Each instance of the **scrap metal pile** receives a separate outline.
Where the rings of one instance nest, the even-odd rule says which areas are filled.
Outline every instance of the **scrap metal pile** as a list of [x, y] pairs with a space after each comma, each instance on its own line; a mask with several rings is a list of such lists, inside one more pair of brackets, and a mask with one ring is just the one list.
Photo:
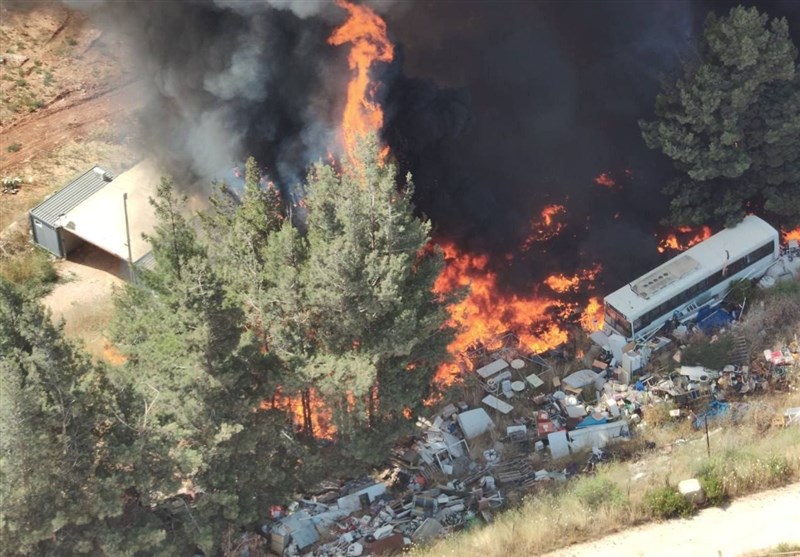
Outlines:
[[[595, 333], [590, 366], [559, 378], [545, 359], [524, 354], [505, 341], [497, 351], [476, 350], [469, 354], [473, 371], [470, 384], [449, 392], [469, 400], [445, 401], [429, 418], [419, 418], [417, 435], [396, 444], [391, 467], [378, 482], [372, 479], [329, 487], [312, 497], [273, 511], [273, 520], [261, 529], [272, 553], [279, 555], [336, 556], [387, 555], [400, 552], [404, 546], [423, 543], [482, 521], [492, 521], [492, 512], [520, 493], [534, 490], [545, 482], [562, 482], [576, 474], [594, 472], [594, 465], [607, 457], [603, 448], [612, 441], [629, 439], [632, 429], [644, 427], [642, 406], [669, 402], [674, 418], [688, 413], [697, 423], [740, 410], [733, 398], [765, 388], [766, 384], [790, 373], [800, 358], [789, 349], [765, 353], [765, 363], [754, 368], [734, 363], [719, 371], [685, 365], [669, 371], [672, 340], [660, 336], [642, 344], [629, 343], [623, 338]], [[733, 358], [747, 360], [747, 353]]]

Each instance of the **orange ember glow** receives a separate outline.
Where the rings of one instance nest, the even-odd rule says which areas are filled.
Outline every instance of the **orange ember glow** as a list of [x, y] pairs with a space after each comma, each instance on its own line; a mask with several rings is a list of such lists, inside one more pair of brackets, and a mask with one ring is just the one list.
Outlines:
[[710, 237], [712, 232], [708, 226], [704, 226], [699, 230], [686, 226], [682, 226], [677, 228], [677, 232], [668, 234], [665, 238], [661, 239], [657, 248], [659, 253], [663, 253], [668, 250], [682, 251]]
[[562, 293], [576, 290], [580, 283], [580, 278], [578, 275], [568, 276], [561, 274], [557, 275], [551, 275], [544, 281], [554, 292]]
[[[567, 333], [554, 321], [549, 313], [555, 311], [563, 312], [564, 308], [558, 301], [532, 296], [523, 298], [517, 295], [499, 293], [496, 274], [488, 270], [488, 257], [484, 255], [475, 256], [467, 253], [460, 253], [452, 244], [443, 244], [446, 265], [433, 287], [435, 293], [444, 294], [463, 288], [469, 288], [465, 299], [448, 307], [450, 318], [448, 324], [456, 328], [457, 336], [447, 348], [455, 361], [471, 347], [481, 343], [491, 350], [499, 347], [492, 344], [498, 342], [498, 336], [512, 331], [520, 341], [520, 348], [537, 353], [557, 346], [567, 340]], [[450, 384], [462, 373], [462, 367], [457, 363], [445, 363], [437, 371], [436, 382], [443, 386]]]
[[592, 297], [582, 314], [580, 318], [580, 323], [582, 328], [589, 333], [601, 330], [603, 326], [603, 306], [600, 300], [596, 297]]
[[530, 225], [532, 230], [531, 234], [526, 238], [522, 245], [522, 250], [527, 251], [537, 242], [546, 241], [555, 237], [564, 229], [564, 223], [558, 221], [558, 217], [566, 213], [566, 208], [562, 205], [555, 204], [546, 206], [543, 208], [538, 218], [532, 220]]
[[[581, 271], [575, 275], [569, 276], [561, 274], [552, 275], [545, 279], [545, 284], [552, 290], [558, 293], [577, 292], [582, 283], [593, 281], [601, 270], [601, 266], [598, 264], [591, 268]], [[587, 289], [591, 289], [593, 285], [589, 284]]]
[[358, 138], [367, 134], [379, 131], [383, 125], [383, 111], [374, 98], [377, 86], [370, 78], [370, 70], [375, 62], [390, 62], [394, 55], [393, 45], [388, 39], [386, 25], [383, 19], [368, 7], [364, 5], [350, 3], [345, 0], [337, 0], [338, 5], [348, 11], [349, 17], [328, 39], [329, 44], [338, 46], [347, 43], [352, 45], [348, 58], [349, 68], [355, 72], [348, 85], [347, 97], [343, 118], [343, 139], [346, 152], [351, 161], [355, 161], [355, 149]]
[[796, 228], [796, 229], [789, 231], [783, 233], [784, 241], [787, 242], [794, 240], [800, 241], [800, 228]]
[[616, 182], [609, 173], [604, 172], [599, 175], [594, 179], [595, 183], [601, 186], [609, 188], [616, 186]]
[[[318, 439], [334, 439], [336, 428], [331, 421], [332, 412], [312, 388], [308, 393], [308, 416], [304, 407], [302, 394], [298, 393], [295, 397], [282, 394], [279, 390], [274, 399], [274, 408], [285, 411], [292, 420], [296, 430], [301, 431], [306, 429], [310, 419], [313, 436]], [[270, 408], [270, 403], [266, 401], [262, 404], [262, 408]]]

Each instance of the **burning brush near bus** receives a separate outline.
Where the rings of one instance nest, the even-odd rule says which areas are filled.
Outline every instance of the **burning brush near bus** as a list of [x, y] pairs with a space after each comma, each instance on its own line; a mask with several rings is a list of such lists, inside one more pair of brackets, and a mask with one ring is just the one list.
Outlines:
[[[296, 217], [302, 214], [302, 180], [309, 165], [320, 160], [355, 161], [355, 144], [367, 132], [379, 135], [386, 156], [413, 175], [417, 213], [432, 222], [434, 240], [444, 252], [445, 266], [434, 287], [437, 294], [464, 291], [464, 300], [449, 307], [450, 321], [458, 333], [435, 380], [447, 386], [465, 372], [461, 354], [477, 345], [490, 345], [505, 333], [513, 333], [526, 354], [546, 353], [567, 341], [574, 330], [594, 331], [603, 327], [602, 294], [711, 235], [709, 227], [668, 229], [655, 238], [652, 230], [665, 214], [660, 192], [667, 165], [644, 146], [637, 126], [630, 126], [630, 114], [640, 114], [661, 84], [652, 66], [668, 71], [675, 62], [662, 45], [678, 49], [693, 24], [687, 7], [656, 6], [663, 17], [655, 23], [648, 7], [630, 7], [624, 27], [615, 16], [615, 9], [571, 16], [585, 23], [586, 38], [576, 41], [557, 24], [564, 16], [546, 6], [514, 4], [519, 17], [536, 23], [537, 33], [496, 41], [505, 19], [482, 3], [465, 3], [459, 15], [480, 23], [461, 29], [449, 3], [431, 3], [406, 10], [399, 4], [357, 2], [247, 3], [216, 0], [189, 4], [179, 10], [173, 3], [158, 3], [152, 14], [132, 10], [124, 3], [106, 3], [100, 12], [139, 40], [137, 54], [153, 86], [142, 124], [156, 141], [151, 147], [179, 173], [207, 176], [253, 154]], [[613, 64], [597, 56], [593, 44], [616, 44], [624, 45]], [[300, 412], [297, 417], [318, 431], [328, 428]], [[634, 95], [618, 84], [636, 81], [639, 91]], [[284, 393], [278, 406], [291, 407]], [[520, 51], [531, 58], [519, 64]]]

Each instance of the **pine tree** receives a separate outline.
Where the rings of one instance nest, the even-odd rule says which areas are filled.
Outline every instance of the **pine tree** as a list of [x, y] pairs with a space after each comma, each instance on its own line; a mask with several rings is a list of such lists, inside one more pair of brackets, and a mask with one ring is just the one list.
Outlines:
[[131, 430], [125, 422], [125, 410], [103, 367], [92, 363], [87, 354], [63, 338], [62, 327], [53, 325], [43, 307], [0, 278], [0, 503], [0, 555], [78, 555], [82, 554], [131, 555], [138, 550], [152, 555], [164, 537], [159, 521], [147, 510], [137, 505], [130, 486], [132, 478], [127, 474], [124, 456], [132, 440]]
[[264, 250], [268, 243], [268, 237], [280, 228], [284, 218], [281, 199], [277, 188], [263, 177], [254, 158], [250, 157], [246, 162], [244, 191], [241, 200], [226, 183], [220, 183], [210, 200], [213, 210], [202, 216], [205, 231], [212, 249], [211, 257], [227, 287], [228, 295], [245, 309], [250, 329], [258, 331], [263, 327], [262, 302], [264, 287], [261, 274], [264, 266]]
[[185, 219], [184, 200], [177, 196], [170, 181], [164, 180], [153, 203], [158, 223], [151, 238], [156, 264], [153, 272], [142, 272], [140, 285], [128, 285], [118, 300], [118, 318], [115, 324], [115, 341], [128, 359], [119, 376], [143, 402], [140, 413], [132, 418], [138, 433], [131, 455], [138, 487], [148, 505], [156, 507], [167, 523], [168, 541], [175, 552], [198, 546], [208, 553], [216, 552], [229, 534], [263, 519], [269, 504], [279, 502], [299, 484], [305, 448], [287, 435], [285, 413], [262, 408], [271, 395], [271, 368], [276, 365], [274, 356], [262, 354], [260, 342], [246, 328], [245, 312], [230, 296], [191, 223]]
[[410, 425], [406, 416], [418, 409], [430, 394], [435, 365], [444, 357], [449, 334], [441, 328], [446, 319], [445, 306], [431, 291], [443, 263], [440, 254], [428, 248], [430, 224], [413, 216], [413, 184], [408, 176], [402, 188], [397, 185], [395, 164], [382, 162], [375, 137], [365, 140], [358, 150], [358, 158], [338, 174], [329, 166], [316, 166], [309, 177], [308, 247], [309, 253], [306, 287], [316, 348], [306, 373], [333, 409], [341, 449], [363, 463], [373, 464], [384, 459], [390, 442]]
[[726, 17], [719, 18], [711, 13], [706, 22], [702, 47], [697, 61], [685, 65], [683, 77], [659, 95], [656, 101], [656, 120], [640, 123], [644, 139], [650, 148], [658, 149], [673, 160], [681, 175], [665, 191], [671, 196], [672, 218], [676, 224], [700, 224], [714, 219], [730, 224], [741, 219], [747, 210], [762, 209], [800, 219], [796, 204], [787, 205], [784, 200], [797, 197], [800, 174], [800, 79], [795, 68], [797, 51], [789, 36], [786, 19], [770, 19], [755, 8], [732, 8]]

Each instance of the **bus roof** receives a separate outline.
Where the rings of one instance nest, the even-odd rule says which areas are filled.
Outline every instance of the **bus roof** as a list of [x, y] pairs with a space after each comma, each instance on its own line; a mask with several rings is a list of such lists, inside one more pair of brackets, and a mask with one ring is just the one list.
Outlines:
[[639, 278], [605, 297], [605, 301], [627, 317], [638, 315], [642, 310], [659, 305], [684, 289], [699, 277], [703, 277], [718, 271], [728, 262], [732, 262], [771, 240], [777, 241], [779, 237], [777, 230], [757, 216], [749, 215], [735, 227], [725, 229], [704, 240]]

